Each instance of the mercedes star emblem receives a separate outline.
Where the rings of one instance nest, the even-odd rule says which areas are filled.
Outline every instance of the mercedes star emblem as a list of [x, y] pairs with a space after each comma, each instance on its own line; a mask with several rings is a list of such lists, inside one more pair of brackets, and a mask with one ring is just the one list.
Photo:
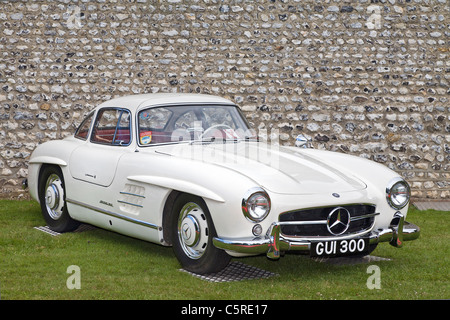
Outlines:
[[327, 221], [327, 228], [330, 233], [334, 235], [340, 235], [344, 233], [348, 228], [350, 223], [350, 214], [348, 210], [342, 207], [338, 207], [334, 209], [333, 209], [328, 216]]

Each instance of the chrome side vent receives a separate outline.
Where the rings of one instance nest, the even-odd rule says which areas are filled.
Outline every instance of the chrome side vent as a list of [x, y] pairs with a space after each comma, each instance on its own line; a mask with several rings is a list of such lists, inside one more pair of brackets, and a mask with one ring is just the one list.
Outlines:
[[119, 200], [116, 201], [120, 204], [120, 209], [124, 212], [137, 215], [143, 207], [145, 196], [145, 188], [143, 187], [131, 184], [126, 184], [124, 190], [120, 192]]

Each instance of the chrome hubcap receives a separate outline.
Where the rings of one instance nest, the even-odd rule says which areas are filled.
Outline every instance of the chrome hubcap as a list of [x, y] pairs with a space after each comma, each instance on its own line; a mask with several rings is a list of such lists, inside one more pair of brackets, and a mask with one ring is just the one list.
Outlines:
[[54, 220], [58, 220], [61, 216], [63, 212], [64, 202], [64, 191], [62, 187], [62, 182], [58, 175], [53, 174], [48, 177], [45, 188], [45, 202], [48, 214]]
[[200, 238], [200, 233], [198, 221], [195, 218], [195, 217], [189, 214], [183, 220], [181, 224], [181, 235], [185, 244], [189, 247], [194, 247], [197, 243], [198, 245], [198, 241]]
[[204, 253], [206, 249], [208, 241], [208, 226], [205, 214], [204, 213], [200, 206], [192, 202], [189, 202], [181, 209], [178, 221], [178, 238], [183, 250], [188, 257], [192, 259], [199, 259]]

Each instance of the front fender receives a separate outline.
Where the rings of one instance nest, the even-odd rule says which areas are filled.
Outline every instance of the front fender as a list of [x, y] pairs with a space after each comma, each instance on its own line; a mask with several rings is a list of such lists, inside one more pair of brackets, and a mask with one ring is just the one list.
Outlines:
[[67, 138], [63, 140], [48, 141], [38, 146], [33, 152], [29, 160], [28, 175], [28, 181], [29, 191], [32, 198], [38, 200], [38, 193], [39, 173], [42, 165], [54, 165], [58, 166], [62, 169], [64, 174], [68, 167], [68, 160], [74, 147], [79, 142], [72, 138]]
[[67, 162], [59, 158], [50, 156], [38, 156], [32, 158], [29, 163], [32, 164], [51, 164], [61, 166], [67, 166]]
[[165, 188], [175, 190], [192, 194], [199, 196], [203, 198], [210, 199], [222, 203], [226, 201], [223, 198], [212, 191], [204, 187], [194, 183], [187, 181], [168, 177], [158, 176], [150, 176], [141, 175], [137, 176], [127, 176], [128, 180], [154, 185]]

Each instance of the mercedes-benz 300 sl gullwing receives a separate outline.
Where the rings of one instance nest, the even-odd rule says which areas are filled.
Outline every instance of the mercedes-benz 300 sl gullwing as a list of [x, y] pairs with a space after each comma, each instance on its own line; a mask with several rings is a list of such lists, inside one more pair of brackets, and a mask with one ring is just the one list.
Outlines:
[[368, 254], [382, 241], [400, 248], [405, 241], [416, 239], [421, 231], [418, 227], [405, 221], [410, 194], [410, 187], [398, 174], [381, 165], [359, 157], [305, 147], [308, 142], [298, 138], [295, 146], [287, 147], [261, 141], [264, 134], [252, 130], [238, 107], [229, 100], [208, 95], [186, 94], [146, 94], [118, 98], [102, 103], [87, 115], [73, 135], [62, 140], [46, 142], [37, 147], [30, 158], [28, 183], [32, 197], [40, 203], [48, 227], [58, 232], [73, 231], [81, 222], [166, 246], [172, 246], [175, 255], [184, 269], [196, 273], [212, 273], [223, 269], [233, 257], [264, 254], [273, 259], [288, 251], [301, 251], [314, 257], [331, 257]]

